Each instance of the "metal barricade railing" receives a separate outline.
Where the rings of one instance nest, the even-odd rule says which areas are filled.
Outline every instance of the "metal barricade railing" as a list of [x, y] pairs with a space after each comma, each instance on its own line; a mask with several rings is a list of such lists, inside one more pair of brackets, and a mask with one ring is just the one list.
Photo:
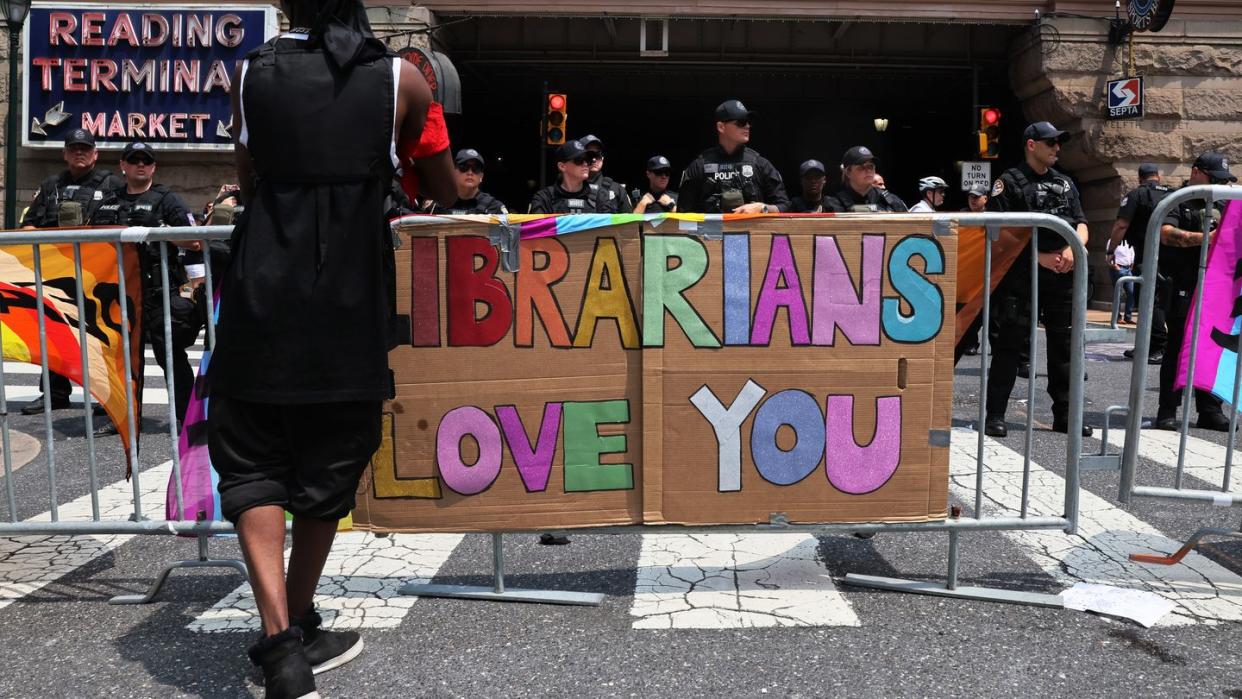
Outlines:
[[[1140, 486], [1135, 484], [1148, 371], [1148, 361], [1157, 289], [1156, 282], [1162, 225], [1168, 213], [1186, 201], [1205, 201], [1210, 208], [1216, 201], [1242, 201], [1242, 188], [1220, 185], [1202, 185], [1184, 188], [1166, 196], [1155, 207], [1145, 235], [1145, 249], [1149, 257], [1144, 259], [1138, 321], [1128, 405], [1127, 429], [1119, 466], [1121, 472], [1119, 500], [1127, 503], [1135, 496], [1209, 502], [1217, 505], [1242, 503], [1242, 493], [1230, 493], [1238, 414], [1237, 406], [1242, 375], [1242, 353], [1239, 353], [1234, 369], [1234, 387], [1230, 411], [1228, 440], [1219, 490], [1185, 488], [1185, 463], [1191, 405], [1194, 397], [1193, 381], [1200, 339], [1199, 327], [1202, 316], [1202, 303], [1196, 303], [1190, 327], [1192, 333], [1187, 361], [1189, 383], [1182, 393], [1178, 448], [1173, 487]], [[1204, 242], [1200, 247], [1196, 287], [1201, 292], [1207, 265], [1212, 217], [1204, 215]]]
[[[592, 534], [754, 532], [867, 535], [885, 533], [946, 532], [948, 536], [947, 570], [945, 584], [848, 573], [844, 582], [856, 586], [969, 599], [1058, 607], [1062, 604], [1058, 595], [958, 585], [960, 535], [967, 532], [1030, 530], [1061, 530], [1073, 535], [1077, 531], [1080, 486], [1079, 461], [1082, 449], [1084, 370], [1084, 341], [1087, 299], [1086, 249], [1073, 228], [1059, 217], [1036, 213], [961, 213], [925, 216], [936, 235], [948, 234], [956, 227], [980, 227], [986, 230], [980, 358], [980, 405], [978, 415], [975, 482], [972, 517], [958, 517], [958, 507], [948, 519], [918, 523], [790, 524], [776, 514], [768, 524], [740, 526], [633, 525], [574, 530]], [[1021, 501], [1013, 516], [984, 516], [985, 462], [986, 437], [983, 430], [986, 415], [984, 403], [991, 355], [987, 330], [991, 317], [992, 243], [1000, 239], [1002, 228], [1029, 228], [1032, 233], [1030, 260], [1032, 305], [1038, 302], [1038, 238], [1040, 229], [1060, 236], [1072, 250], [1077, 262], [1073, 268], [1070, 387], [1066, 452], [1064, 512], [1061, 516], [1032, 516], [1029, 507], [1032, 465], [1031, 454], [1034, 424], [1035, 381], [1029, 381]], [[567, 604], [599, 604], [604, 596], [594, 593], [554, 590], [527, 590], [507, 588], [504, 583], [503, 534], [493, 533], [493, 586], [475, 586], [411, 583], [400, 589], [403, 595]], [[1029, 327], [1032, 356], [1038, 343], [1038, 314], [1032, 311]], [[654, 214], [646, 220], [655, 226], [663, 217]], [[901, 222], [915, 220], [914, 215], [902, 215]], [[880, 220], [876, 215], [864, 215], [868, 221]], [[721, 218], [707, 215], [709, 222]]]
[[[35, 298], [40, 348], [48, 348], [42, 245], [72, 244], [79, 347], [87, 347], [87, 306], [84, 294], [82, 243], [111, 244], [116, 253], [119, 315], [127, 418], [130, 428], [124, 455], [131, 466], [132, 510], [127, 520], [105, 518], [101, 515], [99, 473], [95, 445], [90, 363], [83, 355], [82, 370], [84, 427], [87, 450], [86, 463], [92, 517], [85, 521], [62, 521], [55, 432], [52, 419], [51, 390], [47, 352], [40, 352], [44, 440], [48, 478], [48, 522], [21, 518], [15, 490], [4, 357], [0, 354], [0, 440], [4, 448], [3, 462], [8, 521], [0, 522], [0, 536], [51, 535], [104, 535], [169, 534], [192, 535], [199, 539], [196, 559], [174, 562], [163, 568], [146, 594], [117, 596], [112, 603], [150, 602], [172, 569], [187, 567], [226, 567], [246, 574], [245, 564], [237, 560], [212, 560], [208, 554], [208, 535], [234, 532], [229, 522], [148, 518], [143, 513], [138, 437], [141, 430], [133, 387], [134, 371], [144, 371], [144, 365], [133, 366], [130, 313], [124, 249], [124, 243], [148, 243], [159, 248], [162, 315], [171, 469], [177, 512], [183, 514], [181, 466], [178, 450], [179, 428], [176, 410], [177, 400], [174, 371], [168, 244], [182, 242], [198, 242], [203, 252], [208, 304], [214, 293], [209, 241], [229, 238], [232, 226], [200, 227], [145, 227], [0, 231], [0, 246], [9, 248], [29, 245], [32, 250]], [[215, 346], [214, 314], [206, 312], [207, 350]], [[144, 302], [141, 292], [136, 302]]]
[[[980, 404], [978, 416], [972, 517], [962, 517], [955, 506], [951, 517], [932, 522], [810, 525], [790, 524], [778, 518], [766, 525], [739, 527], [630, 526], [589, 529], [589, 533], [679, 533], [727, 531], [834, 534], [946, 532], [948, 536], [946, 584], [849, 574], [845, 581], [852, 585], [955, 597], [1060, 607], [1059, 596], [958, 585], [960, 535], [965, 532], [1029, 530], [1061, 530], [1072, 535], [1077, 530], [1080, 488], [1079, 467], [1082, 449], [1084, 336], [1087, 298], [1086, 250], [1073, 228], [1058, 217], [1036, 213], [964, 214], [926, 216], [936, 235], [948, 234], [958, 225], [985, 229], [980, 366]], [[1038, 244], [1039, 233], [1059, 235], [1074, 254], [1068, 416], [1066, 448], [1064, 512], [1060, 515], [1031, 515], [1030, 508], [1035, 381], [1028, 382], [1021, 499], [1015, 512], [985, 517], [985, 406], [991, 350], [987, 328], [991, 320], [992, 244], [1001, 239], [1002, 228], [1030, 229], [1031, 304], [1039, 299]], [[48, 451], [51, 522], [19, 520], [9, 453], [9, 419], [3, 391], [4, 360], [0, 357], [0, 433], [5, 444], [4, 475], [10, 522], [0, 522], [0, 536], [30, 535], [180, 534], [198, 537], [198, 558], [173, 563], [162, 570], [147, 594], [115, 597], [117, 603], [150, 601], [172, 568], [218, 566], [246, 572], [241, 561], [209, 559], [206, 537], [235, 531], [229, 522], [152, 519], [143, 518], [137, 455], [137, 425], [127, 447], [133, 471], [133, 513], [129, 520], [111, 520], [101, 517], [93, 451], [88, 464], [94, 516], [88, 521], [58, 521], [56, 472], [52, 447]], [[189, 227], [22, 231], [4, 232], [3, 245], [32, 245], [37, 253], [39, 244], [101, 242], [113, 244], [122, 262], [122, 242], [156, 243], [160, 248], [165, 358], [171, 372], [173, 352], [167, 263], [169, 242], [200, 241], [204, 251], [208, 299], [214, 292], [208, 241], [229, 236], [230, 227]], [[493, 534], [495, 585], [486, 588], [410, 585], [402, 590], [407, 594], [596, 605], [603, 596], [588, 593], [505, 589], [503, 579], [503, 535]], [[184, 512], [181, 500], [181, 465], [177, 452], [178, 431], [174, 380], [167, 378], [171, 471], [178, 513]], [[130, 364], [128, 309], [122, 304], [125, 382], [129, 388], [135, 368]], [[1029, 328], [1032, 357], [1038, 346], [1038, 314], [1032, 311]], [[207, 313], [207, 348], [215, 346], [214, 317]], [[48, 445], [55, 441], [48, 404], [44, 421]], [[84, 418], [88, 436], [94, 431], [88, 393]], [[127, 388], [127, 404], [132, 425], [137, 413], [132, 392]], [[36, 263], [36, 294], [42, 291], [42, 273]], [[47, 362], [43, 360], [43, 390], [48, 393]], [[82, 280], [80, 258], [74, 269], [80, 289]], [[83, 300], [78, 293], [78, 313], [84, 313]], [[40, 325], [41, 338], [46, 338], [46, 328]], [[39, 293], [40, 319], [44, 301]]]
[[1141, 285], [1142, 280], [1142, 276], [1126, 275], [1118, 278], [1114, 283], [1113, 301], [1111, 315], [1111, 328], [1115, 330], [1119, 328], [1119, 320], [1121, 308], [1121, 296], [1125, 290], [1124, 288], [1126, 284], [1130, 284]]

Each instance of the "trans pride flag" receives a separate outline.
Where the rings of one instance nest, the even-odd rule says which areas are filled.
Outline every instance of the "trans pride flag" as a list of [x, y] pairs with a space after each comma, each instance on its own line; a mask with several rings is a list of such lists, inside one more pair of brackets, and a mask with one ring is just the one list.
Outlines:
[[[1233, 402], [1235, 374], [1239, 348], [1239, 337], [1242, 332], [1242, 202], [1235, 201], [1228, 204], [1220, 226], [1211, 244], [1204, 281], [1196, 295], [1195, 304], [1203, 303], [1203, 311], [1198, 329], [1199, 341], [1193, 383], [1194, 388], [1208, 391], [1228, 403]], [[1192, 308], [1187, 324], [1175, 387], [1181, 388], [1192, 382], [1188, 376], [1190, 349], [1193, 336], [1194, 306]]]

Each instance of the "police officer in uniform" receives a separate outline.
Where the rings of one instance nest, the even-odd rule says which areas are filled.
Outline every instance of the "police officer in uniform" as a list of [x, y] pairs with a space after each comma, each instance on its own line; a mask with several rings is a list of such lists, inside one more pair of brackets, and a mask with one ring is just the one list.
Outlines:
[[753, 115], [739, 100], [729, 100], [716, 107], [715, 118], [718, 144], [706, 150], [683, 171], [679, 192], [679, 209], [684, 212], [707, 213], [776, 213], [788, 211], [790, 205], [780, 173], [767, 159], [748, 147]]
[[[990, 371], [986, 408], [985, 433], [995, 437], [1006, 437], [1005, 411], [1018, 373], [1022, 347], [1028, 344], [1030, 313], [1037, 313], [1045, 328], [1048, 371], [1048, 391], [1052, 399], [1053, 430], [1064, 433], [1068, 431], [1070, 352], [1070, 335], [1072, 316], [1073, 266], [1087, 261], [1074, 259], [1072, 250], [1060, 236], [1050, 233], [1038, 236], [1039, 297], [1033, 305], [1030, 293], [1029, 258], [1029, 245], [1001, 281], [993, 295], [992, 312], [998, 326]], [[1069, 178], [1052, 167], [1057, 161], [1061, 147], [1071, 136], [1048, 122], [1038, 122], [1028, 126], [1024, 133], [1025, 159], [1020, 165], [1007, 170], [995, 181], [988, 204], [989, 212], [1040, 212], [1058, 216], [1074, 227], [1084, 246], [1087, 240], [1086, 220], [1077, 189]], [[1082, 436], [1091, 436], [1092, 429], [1083, 425]]]
[[855, 146], [844, 153], [841, 163], [842, 187], [833, 195], [825, 199], [824, 206], [826, 210], [839, 213], [852, 212], [907, 212], [907, 207], [901, 199], [886, 189], [876, 186], [876, 157], [866, 146]]
[[[1156, 424], [1159, 429], [1178, 431], [1177, 411], [1182, 399], [1182, 391], [1172, 389], [1177, 376], [1187, 321], [1192, 309], [1192, 301], [1197, 285], [1201, 246], [1211, 240], [1204, 241], [1204, 224], [1206, 219], [1210, 231], [1214, 233], [1220, 223], [1226, 202], [1217, 202], [1209, 208], [1204, 200], [1191, 200], [1182, 203], [1167, 215], [1161, 227], [1161, 245], [1158, 265], [1160, 274], [1166, 278], [1167, 290], [1165, 297], [1167, 320], [1167, 342], [1161, 364], [1159, 405]], [[1205, 152], [1193, 164], [1188, 186], [1235, 182], [1237, 178], [1230, 172], [1226, 156], [1216, 152]], [[1195, 401], [1198, 415], [1197, 428], [1228, 432], [1229, 422], [1221, 407], [1221, 400], [1208, 392], [1195, 390]]]
[[[1140, 275], [1147, 230], [1154, 208], [1172, 189], [1162, 184], [1159, 170], [1154, 164], [1142, 164], [1138, 170], [1140, 184], [1122, 199], [1108, 246], [1108, 263], [1113, 264], [1112, 254], [1124, 239], [1133, 249], [1135, 254], [1133, 274]], [[1156, 286], [1157, 298], [1152, 317], [1152, 328], [1148, 364], [1161, 365], [1167, 339], [1165, 312], [1168, 304], [1168, 284], [1158, 272]], [[1133, 350], [1126, 350], [1125, 356], [1133, 358]]]
[[[105, 191], [120, 184], [119, 180], [108, 170], [96, 167], [98, 153], [93, 135], [88, 130], [78, 128], [68, 132], [62, 152], [67, 169], [41, 183], [21, 220], [21, 227], [27, 229], [81, 226], [90, 224]], [[71, 383], [67, 377], [51, 371], [49, 378], [52, 410], [70, 408]], [[30, 415], [43, 412], [46, 397], [42, 396], [22, 407], [21, 414]], [[103, 413], [97, 406], [96, 413]]]
[[798, 169], [801, 183], [801, 191], [799, 195], [792, 197], [789, 213], [820, 213], [824, 211], [824, 190], [826, 183], [826, 168], [820, 160], [810, 159], [803, 162]]
[[617, 182], [603, 173], [605, 158], [603, 141], [593, 134], [589, 134], [583, 138], [578, 139], [586, 150], [590, 172], [589, 185], [594, 190], [605, 189], [608, 197], [616, 200], [616, 208], [619, 213], [630, 213], [633, 208], [633, 204], [623, 184]]
[[[183, 295], [182, 290], [189, 281], [180, 253], [182, 248], [199, 251], [201, 242], [174, 243], [167, 251], [173, 357], [171, 372], [166, 364], [163, 318], [163, 300], [160, 247], [158, 243], [140, 245], [140, 268], [142, 273], [144, 334], [166, 378], [171, 374], [175, 392], [177, 421], [182, 423], [190, 399], [194, 376], [186, 351], [195, 342], [205, 316], [196, 306], [191, 294]], [[190, 226], [195, 224], [193, 213], [183, 199], [164, 185], [154, 183], [157, 156], [151, 146], [141, 141], [125, 145], [120, 164], [124, 184], [107, 192], [94, 216], [98, 225], [160, 227], [165, 226]], [[105, 426], [100, 433], [110, 430]]]
[[501, 201], [480, 190], [484, 176], [485, 162], [483, 157], [476, 149], [460, 149], [455, 156], [456, 172], [454, 176], [458, 199], [451, 207], [432, 206], [432, 213], [455, 215], [485, 214], [494, 215], [504, 215], [509, 212]]
[[618, 200], [609, 188], [601, 187], [592, 188], [589, 183], [590, 174], [588, 152], [579, 140], [568, 140], [557, 149], [557, 165], [560, 175], [556, 184], [550, 185], [536, 192], [527, 211], [533, 214], [547, 214], [618, 213]]
[[678, 194], [668, 190], [671, 174], [671, 163], [667, 158], [661, 155], [656, 155], [648, 160], [645, 173], [648, 181], [648, 187], [646, 192], [641, 192], [638, 188], [633, 191], [631, 197], [635, 203], [633, 213], [639, 214], [646, 213], [668, 213], [677, 211]]

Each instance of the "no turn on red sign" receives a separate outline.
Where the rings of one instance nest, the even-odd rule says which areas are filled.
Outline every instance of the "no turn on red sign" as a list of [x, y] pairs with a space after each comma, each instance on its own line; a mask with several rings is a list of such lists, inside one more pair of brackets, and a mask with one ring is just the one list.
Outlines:
[[985, 161], [962, 162], [961, 179], [961, 191], [969, 191], [977, 187], [988, 190], [992, 187], [991, 162]]

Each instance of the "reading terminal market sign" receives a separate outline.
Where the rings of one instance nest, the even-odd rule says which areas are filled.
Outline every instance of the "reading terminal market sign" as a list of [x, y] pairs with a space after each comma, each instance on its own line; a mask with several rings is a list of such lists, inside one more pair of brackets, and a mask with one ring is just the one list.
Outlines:
[[60, 147], [68, 130], [81, 127], [92, 133], [100, 147], [118, 147], [136, 139], [170, 150], [231, 150], [231, 117], [230, 92], [234, 69], [247, 53], [275, 34], [279, 27], [274, 6], [34, 4], [25, 27], [25, 79], [23, 85], [23, 146]]

